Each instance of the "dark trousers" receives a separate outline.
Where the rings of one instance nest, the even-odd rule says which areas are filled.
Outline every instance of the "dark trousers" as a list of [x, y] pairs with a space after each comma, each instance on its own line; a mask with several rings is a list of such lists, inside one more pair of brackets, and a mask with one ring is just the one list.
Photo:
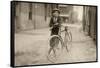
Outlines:
[[59, 31], [59, 27], [54, 27], [51, 31], [51, 35], [58, 35]]
[[[51, 47], [58, 46], [59, 42], [58, 38], [54, 37], [56, 38], [52, 38], [50, 41], [50, 45]], [[59, 27], [54, 27], [51, 31], [51, 35], [58, 35], [59, 31]]]

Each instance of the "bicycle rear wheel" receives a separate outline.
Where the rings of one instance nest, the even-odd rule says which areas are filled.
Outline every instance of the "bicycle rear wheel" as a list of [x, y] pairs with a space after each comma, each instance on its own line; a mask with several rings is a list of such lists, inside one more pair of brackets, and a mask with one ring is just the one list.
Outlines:
[[68, 45], [72, 42], [72, 36], [71, 32], [66, 32], [68, 31], [65, 32], [64, 43], [67, 51], [69, 51]]
[[53, 62], [54, 63], [56, 61], [60, 54], [62, 48], [61, 47], [63, 46], [63, 42], [60, 36], [56, 35], [54, 35], [50, 37], [50, 42], [49, 40], [50, 44], [50, 48], [48, 52], [48, 56], [47, 56], [49, 61]]
[[69, 42], [72, 42], [72, 33], [70, 32], [68, 32], [69, 36]]

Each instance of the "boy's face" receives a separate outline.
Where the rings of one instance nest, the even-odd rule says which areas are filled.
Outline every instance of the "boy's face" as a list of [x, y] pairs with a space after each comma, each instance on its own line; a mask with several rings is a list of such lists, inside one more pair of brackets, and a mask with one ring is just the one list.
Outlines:
[[56, 10], [53, 14], [54, 17], [58, 17], [59, 16], [59, 12], [57, 11]]

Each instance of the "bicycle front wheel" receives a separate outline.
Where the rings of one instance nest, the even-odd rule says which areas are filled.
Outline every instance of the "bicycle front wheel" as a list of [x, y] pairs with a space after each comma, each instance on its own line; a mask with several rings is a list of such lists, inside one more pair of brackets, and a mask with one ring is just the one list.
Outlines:
[[56, 61], [60, 54], [62, 48], [61, 48], [63, 44], [61, 37], [57, 35], [54, 35], [50, 37], [50, 48], [48, 52], [48, 57], [49, 61], [54, 62]]

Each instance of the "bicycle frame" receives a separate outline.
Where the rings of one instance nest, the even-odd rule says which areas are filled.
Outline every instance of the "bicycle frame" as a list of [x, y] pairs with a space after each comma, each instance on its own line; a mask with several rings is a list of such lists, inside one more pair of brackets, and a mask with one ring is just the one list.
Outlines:
[[[68, 50], [67, 45], [68, 43], [68, 39], [66, 42], [66, 35], [67, 37], [67, 34], [70, 39], [70, 43], [72, 41], [72, 37], [71, 33], [68, 28], [68, 26], [64, 26], [62, 24], [62, 27], [64, 27], [64, 30], [61, 30], [61, 27], [59, 30], [59, 34], [58, 35], [62, 40], [63, 43], [66, 48], [67, 52]], [[65, 34], [64, 38], [62, 38], [61, 33], [64, 32], [65, 32]]]

